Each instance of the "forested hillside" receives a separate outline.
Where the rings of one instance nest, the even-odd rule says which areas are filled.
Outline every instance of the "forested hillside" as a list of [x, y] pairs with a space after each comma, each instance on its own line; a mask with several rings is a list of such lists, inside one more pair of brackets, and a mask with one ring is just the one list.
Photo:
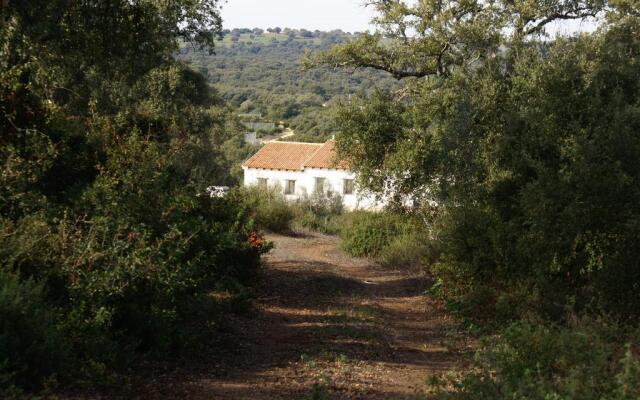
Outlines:
[[188, 62], [197, 71], [203, 74], [224, 99], [238, 112], [258, 111], [271, 120], [286, 120], [298, 134], [297, 138], [303, 140], [322, 140], [335, 131], [332, 117], [334, 101], [359, 93], [366, 93], [376, 89], [392, 89], [397, 87], [397, 82], [388, 74], [370, 69], [360, 69], [349, 71], [331, 68], [304, 69], [300, 59], [308, 52], [327, 50], [336, 44], [352, 40], [356, 35], [339, 31], [324, 32], [273, 28], [266, 32], [260, 29], [237, 29], [226, 31], [224, 39], [218, 43], [215, 56], [186, 45], [181, 46], [179, 58]]

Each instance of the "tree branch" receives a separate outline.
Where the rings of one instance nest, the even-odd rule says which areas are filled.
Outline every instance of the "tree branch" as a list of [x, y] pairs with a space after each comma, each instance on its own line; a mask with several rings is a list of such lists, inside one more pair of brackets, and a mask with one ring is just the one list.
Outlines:
[[557, 20], [569, 20], [582, 19], [588, 17], [595, 17], [597, 13], [586, 8], [580, 8], [564, 13], [558, 13], [552, 14], [543, 19], [532, 27], [524, 31], [524, 34], [527, 35], [538, 33], [548, 24]]
[[354, 65], [358, 68], [370, 68], [386, 72], [392, 75], [396, 79], [398, 80], [406, 78], [411, 77], [421, 78], [429, 76], [437, 75], [437, 71], [417, 71], [399, 70], [391, 67], [387, 65], [379, 64], [371, 62], [361, 62], [357, 63], [349, 62], [343, 62], [338, 64], [334, 64], [333, 67], [342, 68]]

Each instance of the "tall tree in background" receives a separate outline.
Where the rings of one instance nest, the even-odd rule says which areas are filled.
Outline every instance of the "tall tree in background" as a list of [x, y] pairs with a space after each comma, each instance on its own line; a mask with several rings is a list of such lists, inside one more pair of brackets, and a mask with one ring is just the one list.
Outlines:
[[[87, 120], [108, 117], [117, 122], [113, 129], [129, 129], [136, 125], [143, 135], [165, 136], [166, 140], [192, 134], [200, 135], [220, 122], [207, 117], [205, 110], [216, 104], [203, 79], [175, 62], [172, 56], [181, 38], [212, 49], [214, 39], [222, 27], [215, 1], [177, 1], [173, 2], [131, 1], [98, 2], [97, 1], [31, 1], [9, 2], [2, 10], [1, 54], [0, 63], [4, 95], [2, 99], [3, 143], [39, 123], [23, 105], [28, 104], [42, 108], [42, 112], [66, 116], [55, 123], [86, 124], [82, 129], [62, 128], [67, 133], [57, 136], [47, 135], [50, 140], [78, 148], [88, 142]], [[61, 182], [54, 190], [62, 190], [91, 180], [91, 171], [86, 169], [88, 164], [73, 160], [74, 154], [80, 156], [86, 152], [69, 150], [67, 160], [57, 157], [65, 172], [56, 178]]]
[[[604, 309], [625, 316], [637, 314], [640, 282], [640, 251], [637, 245], [640, 234], [640, 163], [640, 113], [640, 9], [637, 1], [447, 1], [421, 0], [414, 3], [386, 0], [369, 2], [378, 12], [379, 33], [366, 34], [311, 61], [336, 67], [367, 67], [383, 70], [406, 82], [403, 90], [393, 93], [380, 93], [344, 104], [337, 121], [342, 132], [337, 138], [339, 152], [362, 174], [361, 183], [376, 191], [385, 191], [385, 181], [391, 176], [396, 193], [434, 197], [440, 205], [434, 232], [443, 254], [435, 270], [449, 296], [465, 300], [482, 298], [487, 309], [503, 311], [514, 318], [533, 309], [554, 317], [561, 314], [566, 304]], [[600, 18], [598, 31], [569, 38], [544, 36], [546, 27], [558, 21], [579, 20], [596, 16]]]

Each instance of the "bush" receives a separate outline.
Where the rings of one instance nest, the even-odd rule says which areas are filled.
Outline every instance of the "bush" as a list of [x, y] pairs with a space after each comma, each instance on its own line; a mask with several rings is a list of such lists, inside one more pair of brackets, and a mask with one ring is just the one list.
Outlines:
[[[15, 220], [0, 219], [0, 359], [3, 387], [38, 388], [49, 375], [87, 380], [95, 383], [112, 369], [126, 364], [138, 355], [151, 352], [159, 354], [189, 346], [194, 323], [211, 300], [208, 294], [214, 289], [239, 287], [241, 292], [256, 276], [260, 255], [266, 248], [255, 234], [247, 210], [231, 198], [221, 199], [199, 196], [195, 186], [185, 185], [176, 180], [179, 170], [174, 163], [180, 156], [161, 152], [160, 146], [133, 136], [113, 144], [107, 153], [108, 160], [76, 205], [78, 214], [68, 209], [53, 219], [45, 212], [31, 214]], [[73, 359], [59, 361], [68, 352], [74, 355]]]
[[15, 393], [19, 393], [18, 387], [33, 390], [40, 390], [45, 381], [55, 379], [56, 375], [68, 373], [59, 365], [68, 365], [69, 357], [69, 347], [55, 322], [56, 310], [47, 304], [43, 286], [30, 279], [22, 281], [18, 275], [0, 269], [0, 397], [8, 397]]
[[380, 255], [383, 250], [399, 232], [399, 218], [393, 214], [362, 212], [354, 212], [348, 223], [341, 232], [342, 244], [343, 249], [350, 255], [357, 257], [376, 257]]
[[255, 186], [236, 189], [233, 195], [237, 200], [251, 211], [251, 216], [259, 228], [278, 233], [291, 231], [293, 227], [312, 230], [318, 232], [332, 234], [338, 231], [343, 208], [341, 196], [337, 195], [323, 196], [316, 194], [305, 196], [295, 202], [286, 200], [279, 186], [265, 188]]
[[264, 229], [278, 233], [290, 231], [292, 222], [295, 216], [293, 208], [286, 201], [282, 193], [282, 189], [278, 187], [263, 188], [255, 186], [236, 189], [233, 195], [236, 199], [251, 211], [251, 215], [258, 228]]
[[438, 399], [470, 399], [526, 399], [530, 400], [569, 399], [594, 400], [599, 399], [628, 400], [640, 398], [640, 358], [637, 353], [638, 332], [604, 319], [597, 320], [581, 319], [566, 327], [556, 325], [525, 322], [514, 323], [500, 335], [486, 340], [476, 356], [473, 367], [465, 373], [453, 373], [430, 379], [432, 394]]
[[428, 262], [428, 256], [434, 252], [429, 247], [426, 230], [421, 221], [417, 221], [413, 215], [388, 212], [378, 213], [364, 212], [360, 211], [353, 213], [340, 233], [343, 240], [343, 248], [348, 254], [358, 257], [373, 257], [380, 258], [384, 265], [409, 266]]
[[425, 239], [424, 235], [420, 235], [417, 231], [399, 235], [392, 239], [382, 250], [379, 257], [383, 265], [391, 267], [411, 267], [430, 264], [433, 253], [433, 249], [430, 248], [430, 244]]
[[[212, 43], [213, 33], [220, 29], [217, 11], [208, 5], [180, 3], [180, 11], [128, 3], [107, 8], [97, 3], [78, 3], [76, 7], [61, 7], [58, 17], [74, 29], [56, 31], [44, 42], [33, 36], [50, 30], [51, 20], [29, 3], [21, 7], [2, 7], [0, 30], [0, 78], [0, 110], [9, 117], [0, 119], [0, 356], [0, 397], [15, 396], [22, 390], [37, 392], [54, 384], [99, 385], [115, 371], [140, 356], [172, 354], [191, 341], [191, 326], [210, 326], [198, 317], [209, 317], [210, 293], [220, 287], [246, 289], [256, 274], [263, 246], [244, 207], [231, 201], [200, 196], [208, 185], [233, 181], [227, 170], [229, 161], [221, 152], [221, 145], [241, 132], [230, 112], [207, 84], [205, 77], [176, 61], [169, 50], [178, 46], [177, 26], [190, 14], [207, 31], [192, 30], [201, 44]], [[137, 40], [127, 33], [109, 43], [93, 40], [107, 31], [130, 32], [136, 30]], [[86, 15], [112, 15], [112, 22], [86, 24]], [[137, 51], [123, 51], [143, 37], [148, 46], [137, 47]]]
[[328, 196], [323, 196], [315, 193], [311, 196], [306, 196], [296, 202], [293, 206], [295, 210], [296, 216], [294, 223], [297, 227], [327, 234], [335, 234], [339, 232], [342, 220], [343, 208], [342, 197], [336, 194], [332, 194]]

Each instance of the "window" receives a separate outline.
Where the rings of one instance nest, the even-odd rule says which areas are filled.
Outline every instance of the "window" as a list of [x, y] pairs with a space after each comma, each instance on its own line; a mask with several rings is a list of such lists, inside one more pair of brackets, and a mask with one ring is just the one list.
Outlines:
[[294, 180], [286, 180], [285, 190], [284, 194], [287, 195], [291, 195], [295, 194], [295, 185], [296, 181]]
[[323, 194], [324, 193], [325, 179], [326, 178], [316, 177], [315, 180], [315, 192], [319, 194]]
[[343, 182], [343, 194], [346, 195], [350, 195], [354, 193], [354, 180], [352, 179], [344, 179]]
[[268, 182], [267, 178], [258, 178], [257, 181], [258, 186], [266, 189]]

